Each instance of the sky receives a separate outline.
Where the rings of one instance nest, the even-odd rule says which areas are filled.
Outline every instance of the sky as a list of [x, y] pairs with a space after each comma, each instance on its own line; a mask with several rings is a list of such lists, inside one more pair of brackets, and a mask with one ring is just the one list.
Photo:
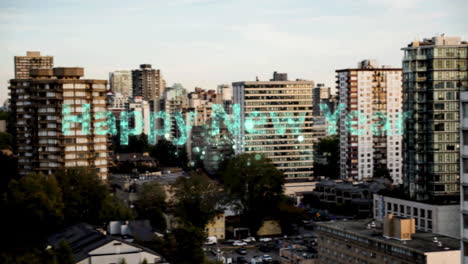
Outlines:
[[8, 80], [14, 78], [14, 55], [25, 55], [26, 51], [39, 51], [44, 55], [52, 55], [56, 66], [85, 67], [85, 78], [107, 79], [110, 71], [138, 68], [140, 64], [148, 63], [161, 70], [168, 85], [179, 83], [191, 91], [195, 86], [214, 90], [218, 84], [255, 80], [256, 76], [263, 80], [270, 79], [273, 71], [287, 72], [290, 79], [307, 79], [334, 87], [336, 69], [356, 67], [358, 61], [365, 59], [376, 59], [383, 65], [401, 66], [402, 53], [400, 49], [412, 41], [444, 33], [449, 36], [459, 36], [468, 41], [468, 21], [467, 16], [468, 4], [466, 0], [255, 0], [142, 0], [122, 1], [68, 0], [56, 1], [2, 0], [0, 4], [0, 105], [8, 96]]

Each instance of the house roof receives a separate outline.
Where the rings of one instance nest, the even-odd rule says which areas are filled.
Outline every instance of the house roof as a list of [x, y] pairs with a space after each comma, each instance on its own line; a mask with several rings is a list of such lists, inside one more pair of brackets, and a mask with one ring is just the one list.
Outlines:
[[60, 241], [66, 241], [70, 245], [75, 261], [78, 262], [89, 257], [89, 252], [102, 246], [112, 241], [116, 240], [123, 243], [139, 248], [146, 252], [159, 256], [161, 256], [152, 250], [134, 243], [129, 242], [116, 237], [111, 236], [107, 236], [100, 232], [96, 230], [90, 225], [84, 223], [80, 223], [69, 227], [57, 233], [50, 236], [47, 240], [48, 244], [55, 248], [59, 247]]

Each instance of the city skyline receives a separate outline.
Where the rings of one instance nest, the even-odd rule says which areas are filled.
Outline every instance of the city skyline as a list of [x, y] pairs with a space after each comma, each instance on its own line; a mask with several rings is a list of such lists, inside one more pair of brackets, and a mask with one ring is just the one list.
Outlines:
[[179, 0], [175, 1], [144, 1], [128, 3], [121, 1], [95, 3], [71, 0], [67, 1], [53, 1], [46, 4], [27, 1], [20, 2], [6, 1], [0, 4], [0, 30], [4, 38], [0, 45], [3, 51], [0, 56], [0, 103], [8, 98], [8, 80], [13, 78], [13, 57], [22, 55], [29, 50], [56, 57], [56, 66], [70, 65], [84, 67], [89, 78], [107, 80], [111, 71], [137, 69], [140, 64], [149, 63], [161, 71], [168, 84], [181, 83], [190, 91], [196, 86], [212, 90], [219, 84], [240, 80], [251, 81], [257, 76], [262, 80], [267, 80], [271, 71], [288, 72], [291, 80], [298, 78], [311, 80], [334, 88], [335, 70], [339, 68], [355, 67], [356, 62], [368, 58], [375, 59], [400, 68], [403, 53], [400, 49], [408, 44], [408, 40], [418, 39], [443, 33], [468, 39], [468, 22], [463, 20], [463, 1], [425, 1], [422, 8], [420, 0], [402, 1], [375, 1], [371, 0], [351, 1], [333, 1], [314, 3], [303, 1], [259, 1], [260, 5], [250, 5], [248, 1]]

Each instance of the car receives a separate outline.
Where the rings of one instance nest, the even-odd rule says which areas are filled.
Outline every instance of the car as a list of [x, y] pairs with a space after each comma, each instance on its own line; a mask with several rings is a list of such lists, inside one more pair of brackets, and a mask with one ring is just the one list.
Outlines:
[[232, 245], [235, 246], [246, 246], [247, 244], [248, 243], [241, 241], [237, 240], [233, 242]]
[[272, 241], [272, 238], [264, 237], [266, 238], [260, 238], [259, 241], [262, 242], [268, 242]]
[[253, 237], [248, 237], [242, 240], [247, 243], [255, 242], [257, 240]]
[[264, 262], [272, 262], [273, 260], [271, 256], [269, 255], [263, 255], [262, 259], [263, 259]]
[[236, 262], [236, 263], [241, 264], [248, 264], [248, 261], [244, 258], [246, 257], [241, 256], [237, 257]]
[[244, 248], [239, 248], [235, 250], [236, 252], [237, 253], [241, 255], [246, 255], [247, 254], [247, 250]]

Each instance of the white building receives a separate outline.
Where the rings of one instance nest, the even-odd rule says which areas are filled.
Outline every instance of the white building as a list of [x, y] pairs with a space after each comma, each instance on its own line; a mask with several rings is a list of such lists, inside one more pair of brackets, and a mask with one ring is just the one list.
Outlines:
[[137, 112], [141, 114], [143, 124], [142, 126], [142, 130], [143, 134], [148, 135], [149, 135], [150, 131], [150, 113], [153, 112], [152, 108], [149, 102], [145, 100], [141, 99], [143, 98], [138, 96], [134, 98], [134, 102], [129, 104], [129, 111], [132, 111]]
[[375, 219], [379, 220], [383, 220], [387, 214], [408, 218], [414, 218], [415, 220], [416, 229], [419, 230], [456, 238], [460, 238], [459, 228], [460, 224], [458, 216], [461, 208], [457, 204], [447, 205], [439, 205], [407, 200], [375, 194], [373, 200], [374, 210], [373, 214]]
[[358, 68], [337, 70], [337, 88], [339, 92], [339, 104], [344, 104], [345, 108], [341, 113], [339, 124], [340, 146], [340, 170], [341, 178], [352, 178], [359, 180], [373, 177], [374, 169], [387, 167], [395, 184], [402, 184], [402, 132], [397, 123], [402, 114], [402, 72], [400, 68], [379, 67], [375, 61], [362, 61]]
[[59, 248], [62, 241], [66, 242], [72, 249], [74, 261], [78, 264], [98, 264], [121, 263], [124, 259], [126, 264], [140, 264], [145, 260], [150, 264], [161, 263], [162, 257], [152, 250], [116, 237], [106, 235], [86, 224], [77, 224], [47, 238], [48, 246], [55, 249]]

